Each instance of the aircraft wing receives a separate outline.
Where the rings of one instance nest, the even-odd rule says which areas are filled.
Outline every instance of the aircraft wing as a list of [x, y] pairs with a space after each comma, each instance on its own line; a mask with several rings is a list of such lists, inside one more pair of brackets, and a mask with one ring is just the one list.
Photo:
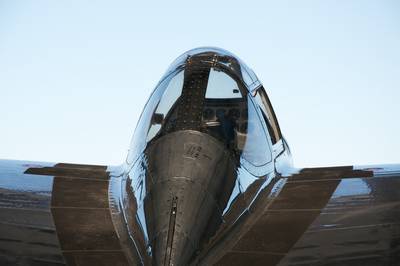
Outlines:
[[104, 166], [33, 162], [0, 160], [0, 265], [128, 265], [129, 258], [124, 255], [122, 240], [115, 225], [118, 225], [117, 216], [118, 206], [113, 206], [113, 195], [110, 189], [113, 175], [118, 175], [116, 168]]
[[237, 231], [220, 243], [219, 252], [217, 245], [209, 258], [204, 260], [204, 265], [216, 258], [217, 265], [360, 265], [400, 265], [400, 164], [390, 166], [354, 167], [311, 168], [303, 169], [296, 174], [282, 178], [281, 182], [273, 192], [269, 191], [259, 198], [263, 203], [251, 208], [243, 219], [239, 223]]
[[[234, 229], [210, 250], [198, 264], [203, 265], [343, 265], [398, 265], [400, 258], [400, 166], [374, 166], [370, 167], [358, 167], [305, 168], [293, 175], [279, 178], [272, 189], [265, 188], [251, 207], [237, 222]], [[111, 167], [69, 164], [61, 164], [0, 160], [0, 265], [135, 265], [136, 257], [126, 255], [135, 248], [128, 246], [128, 232], [121, 231], [125, 226], [121, 220], [117, 191], [113, 191], [112, 181], [118, 179], [119, 169]]]

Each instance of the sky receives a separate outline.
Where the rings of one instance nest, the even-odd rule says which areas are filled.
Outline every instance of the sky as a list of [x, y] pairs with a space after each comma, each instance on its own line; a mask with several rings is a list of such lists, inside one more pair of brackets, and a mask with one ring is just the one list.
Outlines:
[[282, 132], [291, 148], [296, 166], [362, 165], [400, 162], [400, 2], [383, 0], [337, 1], [192, 1], [54, 1], [48, 0], [22, 1], [0, 0], [0, 158], [40, 161], [117, 165], [125, 160], [136, 123], [147, 99], [160, 78], [174, 59], [187, 50], [201, 46], [217, 46], [233, 52], [252, 68], [266, 88], [278, 118]]

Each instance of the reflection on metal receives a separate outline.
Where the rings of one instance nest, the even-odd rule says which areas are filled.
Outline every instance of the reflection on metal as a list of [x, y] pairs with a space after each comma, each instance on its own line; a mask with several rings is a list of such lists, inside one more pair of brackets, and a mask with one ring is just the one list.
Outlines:
[[[144, 209], [144, 215], [135, 215], [136, 211], [128, 205], [125, 212], [129, 212], [128, 224], [135, 224], [132, 220], [136, 219], [146, 226], [141, 226], [141, 230], [136, 230], [135, 233], [141, 235], [140, 239], [148, 239], [140, 249], [143, 251], [148, 250], [147, 246], [151, 246], [152, 255], [158, 264], [165, 265], [165, 257], [170, 257], [171, 264], [177, 265], [186, 264], [203, 241], [204, 233], [207, 229], [207, 225], [211, 218], [210, 230], [222, 222], [218, 217], [220, 216], [221, 208], [230, 192], [224, 192], [225, 186], [233, 180], [233, 172], [226, 177], [227, 169], [232, 169], [229, 155], [221, 143], [207, 135], [196, 131], [177, 131], [161, 138], [151, 144], [146, 150], [146, 157], [132, 169], [127, 182], [139, 184], [133, 193], [127, 191], [125, 202], [133, 202], [132, 195], [137, 195], [135, 198], [137, 210]], [[169, 237], [171, 222], [172, 216], [174, 220], [173, 235]], [[171, 215], [171, 206], [176, 205], [176, 217]], [[135, 173], [139, 172], [143, 173], [138, 177]], [[172, 239], [172, 246], [167, 242]], [[144, 189], [141, 184], [147, 184]], [[143, 254], [144, 258], [150, 254]], [[167, 255], [170, 249], [171, 254]], [[138, 201], [139, 197], [143, 201]]]
[[215, 48], [200, 48], [185, 53], [173, 63], [152, 94], [138, 123], [126, 163], [119, 167], [8, 161], [0, 161], [0, 265], [70, 265], [74, 266], [103, 265], [320, 265], [397, 265], [400, 260], [400, 166], [293, 168], [289, 146], [281, 134], [271, 105], [266, 95], [259, 99], [263, 88], [254, 73], [239, 59], [227, 51]]
[[371, 189], [363, 179], [355, 178], [351, 178], [353, 179], [346, 179], [341, 181], [340, 184], [332, 196], [332, 200], [333, 199], [349, 196], [366, 195], [367, 195], [371, 193]]
[[[0, 160], [0, 265], [30, 265], [44, 263], [64, 263], [64, 259], [62, 254], [57, 236], [56, 228], [54, 224], [50, 210], [52, 192], [53, 176], [37, 176], [23, 173], [31, 166], [39, 166], [38, 163]], [[45, 164], [40, 166], [50, 167], [54, 164]]]

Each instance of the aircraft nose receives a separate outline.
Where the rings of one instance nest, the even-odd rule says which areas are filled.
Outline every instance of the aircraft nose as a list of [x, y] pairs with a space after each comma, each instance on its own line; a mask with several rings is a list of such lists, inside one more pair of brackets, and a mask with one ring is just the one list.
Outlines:
[[152, 249], [152, 265], [187, 265], [196, 253], [204, 239], [211, 234], [212, 228], [216, 228], [221, 221], [221, 209], [218, 201], [225, 182], [226, 172], [231, 162], [229, 155], [223, 145], [208, 135], [196, 131], [186, 130], [167, 134], [150, 145], [145, 152], [148, 160], [147, 183], [147, 196], [144, 203], [146, 215], [149, 244]]

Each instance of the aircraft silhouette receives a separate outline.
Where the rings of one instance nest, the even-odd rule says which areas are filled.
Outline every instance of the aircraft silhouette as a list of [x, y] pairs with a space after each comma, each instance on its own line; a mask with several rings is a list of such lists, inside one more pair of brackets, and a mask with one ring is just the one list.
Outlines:
[[323, 168], [294, 168], [288, 143], [281, 133], [277, 119], [265, 89], [252, 70], [234, 55], [222, 49], [205, 47], [188, 51], [175, 60], [161, 79], [149, 99], [138, 122], [126, 161], [119, 166], [107, 166], [0, 160], [0, 261], [2, 265], [268, 265], [400, 265], [400, 165], [327, 167]]

